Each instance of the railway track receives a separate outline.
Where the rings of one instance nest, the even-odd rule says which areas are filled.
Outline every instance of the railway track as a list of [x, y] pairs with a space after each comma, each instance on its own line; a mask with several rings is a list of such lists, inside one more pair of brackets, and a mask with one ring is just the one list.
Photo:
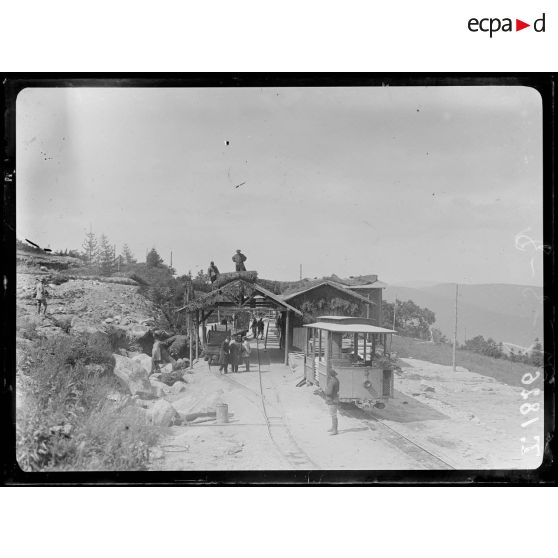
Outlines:
[[[352, 417], [357, 418], [372, 431], [376, 431], [378, 424], [381, 431], [385, 434], [384, 439], [390, 444], [414, 459], [428, 470], [456, 469], [442, 458], [399, 432], [385, 423], [383, 420], [373, 416], [357, 407], [349, 409], [343, 409], [343, 412]], [[375, 425], [374, 429], [371, 424]], [[360, 416], [361, 412], [363, 416]]]
[[[259, 342], [257, 339], [257, 344], [259, 393], [228, 375], [222, 375], [220, 379], [243, 389], [248, 399], [260, 407], [270, 439], [280, 454], [293, 469], [306, 470], [317, 470], [321, 468], [299, 447], [284, 420], [281, 406], [276, 396], [276, 392], [271, 378], [266, 375], [262, 375]], [[275, 396], [275, 401], [271, 400], [271, 396]], [[266, 391], [271, 392], [266, 395]]]
[[[221, 379], [242, 389], [249, 400], [260, 407], [270, 439], [278, 451], [294, 469], [313, 470], [321, 469], [297, 444], [284, 420], [281, 404], [277, 397], [272, 378], [270, 374], [262, 374], [259, 342], [257, 339], [258, 373], [259, 392], [247, 386], [228, 375], [220, 375]], [[355, 406], [344, 405], [340, 413], [355, 418], [372, 431], [376, 432], [379, 428], [384, 435], [383, 439], [388, 443], [412, 458], [426, 470], [456, 469], [439, 456], [399, 432], [380, 419]]]

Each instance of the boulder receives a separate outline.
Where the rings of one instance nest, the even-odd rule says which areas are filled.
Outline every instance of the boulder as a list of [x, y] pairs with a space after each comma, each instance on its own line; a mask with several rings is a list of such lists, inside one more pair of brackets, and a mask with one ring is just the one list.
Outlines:
[[161, 372], [165, 374], [170, 374], [174, 369], [173, 365], [170, 363], [168, 363], [163, 366], [160, 367]]
[[171, 388], [165, 384], [155, 379], [150, 378], [150, 383], [153, 389], [153, 393], [158, 397], [163, 397], [171, 392]]
[[186, 390], [187, 386], [185, 382], [181, 381], [176, 381], [170, 388], [170, 392], [174, 394], [176, 394]]
[[149, 380], [148, 373], [140, 362], [134, 360], [117, 354], [113, 354], [115, 361], [114, 373], [120, 381], [124, 387], [128, 389], [132, 395], [140, 395], [149, 396], [153, 395], [153, 390]]
[[163, 371], [159, 379], [160, 381], [169, 386], [171, 386], [175, 383], [183, 380], [183, 373], [179, 371], [167, 372]]
[[153, 425], [166, 427], [180, 423], [180, 418], [176, 410], [168, 401], [161, 399], [155, 403], [153, 407], [148, 412], [148, 414], [150, 421]]
[[152, 358], [148, 355], [144, 353], [139, 353], [141, 354], [134, 355], [131, 359], [138, 362], [149, 372], [150, 372], [152, 367]]

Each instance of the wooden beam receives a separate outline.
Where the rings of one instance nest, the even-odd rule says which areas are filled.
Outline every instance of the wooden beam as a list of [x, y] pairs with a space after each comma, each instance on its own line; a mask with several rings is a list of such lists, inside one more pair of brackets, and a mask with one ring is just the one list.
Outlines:
[[288, 358], [290, 339], [290, 312], [288, 309], [286, 312], [285, 335], [285, 357], [284, 364], [288, 366]]
[[201, 321], [203, 322], [207, 321], [207, 318], [213, 314], [214, 310], [213, 308], [206, 313], [202, 310], [202, 314]]
[[317, 363], [316, 365], [316, 328], [312, 328], [312, 338], [313, 342], [312, 344], [313, 348], [312, 353], [312, 371], [313, 375], [312, 378], [312, 384], [316, 383], [315, 382], [316, 370]]
[[199, 358], [199, 332], [200, 318], [199, 320], [200, 313], [198, 309], [196, 312], [196, 319], [195, 324], [196, 332], [195, 330], [196, 346], [196, 360], [200, 359]]

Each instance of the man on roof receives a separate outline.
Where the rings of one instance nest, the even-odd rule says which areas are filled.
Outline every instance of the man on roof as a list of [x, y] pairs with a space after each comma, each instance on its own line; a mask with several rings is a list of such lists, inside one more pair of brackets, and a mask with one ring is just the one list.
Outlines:
[[214, 263], [215, 262], [211, 261], [209, 266], [208, 273], [211, 283], [214, 283], [215, 281], [219, 276], [219, 271], [217, 267]]
[[247, 257], [243, 254], [242, 253], [240, 249], [236, 249], [236, 254], [233, 255], [232, 260], [235, 264], [237, 272], [242, 271], [246, 271], [246, 269], [244, 263], [247, 259]]

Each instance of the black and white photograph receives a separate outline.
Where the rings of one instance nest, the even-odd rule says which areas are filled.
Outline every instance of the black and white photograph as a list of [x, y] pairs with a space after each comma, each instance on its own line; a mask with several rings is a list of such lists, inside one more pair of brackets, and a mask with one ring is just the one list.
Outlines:
[[511, 83], [390, 84], [379, 77], [370, 85], [272, 85], [224, 81], [224, 85], [145, 83], [141, 80], [36, 81], [18, 92], [15, 102], [15, 173], [16, 299], [15, 458], [24, 473], [120, 472], [253, 473], [268, 471], [301, 472], [494, 471], [534, 471], [542, 465], [545, 448], [543, 266], [543, 99], [534, 87]]

